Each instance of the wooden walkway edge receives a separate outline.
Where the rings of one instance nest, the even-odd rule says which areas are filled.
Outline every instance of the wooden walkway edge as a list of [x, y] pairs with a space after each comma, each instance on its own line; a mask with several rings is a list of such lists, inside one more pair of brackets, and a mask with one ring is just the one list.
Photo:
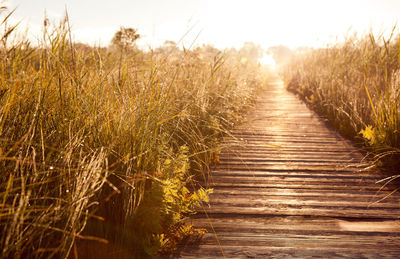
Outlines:
[[381, 184], [375, 183], [383, 177], [375, 172], [360, 172], [362, 155], [352, 144], [327, 127], [321, 118], [311, 111], [295, 96], [285, 90], [281, 81], [276, 81], [259, 97], [254, 111], [242, 125], [235, 128], [232, 137], [226, 139], [220, 158], [221, 163], [216, 166], [211, 173], [210, 186], [214, 191], [210, 198], [210, 206], [195, 216], [192, 224], [209, 230], [198, 243], [184, 246], [177, 257], [182, 258], [387, 258], [400, 258], [400, 207], [398, 195], [393, 195], [383, 201], [375, 202], [389, 194], [389, 189], [380, 190]]

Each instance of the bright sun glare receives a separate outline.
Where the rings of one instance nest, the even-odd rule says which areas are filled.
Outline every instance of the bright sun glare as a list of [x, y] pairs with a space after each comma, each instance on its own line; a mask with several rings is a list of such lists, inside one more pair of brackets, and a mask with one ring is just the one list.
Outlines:
[[[108, 5], [106, 1], [99, 0], [89, 15], [82, 7], [89, 4], [75, 0], [51, 1], [43, 0], [41, 4], [34, 4], [30, 2], [23, 3], [19, 0], [15, 0], [15, 4], [21, 2], [17, 10], [20, 16], [17, 20], [31, 21], [29, 28], [30, 32], [35, 37], [40, 34], [44, 8], [51, 19], [63, 16], [67, 4], [73, 26], [73, 32], [77, 41], [94, 44], [108, 45], [114, 33], [121, 25], [136, 28], [143, 37], [138, 42], [143, 46], [160, 46], [167, 40], [179, 42], [182, 37], [185, 47], [195, 45], [210, 44], [221, 49], [233, 47], [238, 48], [242, 47], [245, 42], [253, 42], [262, 46], [265, 50], [270, 46], [283, 44], [291, 48], [303, 46], [318, 47], [341, 40], [349, 30], [361, 33], [367, 33], [372, 27], [379, 32], [382, 28], [390, 30], [397, 20], [399, 4], [391, 0], [373, 0], [369, 1], [359, 0], [338, 0], [334, 1], [306, 0], [220, 0], [216, 1], [180, 0], [168, 1], [152, 0], [144, 1], [134, 0], [127, 3], [121, 0], [115, 0], [115, 5], [110, 9], [118, 11], [118, 15], [109, 15]], [[262, 62], [271, 63], [271, 58], [265, 57]], [[160, 15], [148, 15], [158, 13]], [[104, 20], [106, 13], [108, 18]]]
[[275, 62], [271, 55], [265, 54], [258, 60], [261, 65], [269, 66], [270, 68], [274, 69], [276, 64], [275, 63]]
[[378, 30], [385, 26], [392, 27], [395, 23], [395, 18], [378, 9], [364, 9], [366, 5], [364, 1], [321, 1], [317, 0], [291, 1], [286, 0], [278, 1], [233, 1], [224, 0], [212, 2], [208, 8], [206, 20], [207, 24], [205, 31], [207, 39], [216, 39], [218, 46], [233, 45], [237, 48], [246, 41], [252, 41], [263, 46], [282, 44], [292, 48], [302, 46], [319, 47], [337, 41], [344, 37], [349, 30], [364, 33], [368, 32], [373, 25]]

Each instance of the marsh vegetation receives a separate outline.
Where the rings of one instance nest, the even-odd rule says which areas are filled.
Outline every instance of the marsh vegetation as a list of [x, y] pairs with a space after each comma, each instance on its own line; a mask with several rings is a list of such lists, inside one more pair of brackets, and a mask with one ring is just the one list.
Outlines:
[[9, 15], [4, 15], [1, 25], [0, 74], [0, 251], [3, 258], [64, 258], [84, 253], [94, 243], [110, 247], [115, 257], [121, 252], [141, 256], [173, 251], [177, 242], [190, 235], [201, 234], [202, 230], [197, 230], [182, 221], [206, 200], [210, 191], [196, 184], [195, 177], [206, 177], [210, 163], [218, 160], [218, 144], [220, 139], [235, 124], [252, 101], [256, 92], [265, 82], [259, 66], [251, 59], [241, 60], [248, 50], [222, 52], [210, 46], [188, 49], [180, 48], [172, 41], [157, 49], [139, 50], [134, 43], [138, 36], [137, 30], [121, 28], [109, 47], [93, 47], [73, 42], [67, 16], [59, 25], [54, 25], [45, 20], [42, 35], [37, 45], [22, 37], [14, 37], [16, 27], [8, 23]]
[[398, 175], [400, 148], [400, 84], [399, 61], [400, 54], [399, 45], [399, 36], [395, 27], [391, 34], [387, 36], [370, 34], [362, 37], [355, 35], [347, 38], [345, 42], [336, 44], [325, 48], [306, 50], [294, 55], [291, 60], [282, 70], [282, 74], [288, 88], [298, 94], [314, 108], [322, 114], [343, 134], [363, 144], [375, 165], [382, 165], [389, 166], [391, 174]]

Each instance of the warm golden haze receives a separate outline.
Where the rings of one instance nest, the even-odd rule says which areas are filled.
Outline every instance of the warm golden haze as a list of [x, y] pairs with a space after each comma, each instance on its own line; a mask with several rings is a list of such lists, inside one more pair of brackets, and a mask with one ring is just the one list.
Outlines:
[[[37, 35], [40, 35], [44, 10], [51, 21], [57, 21], [63, 18], [66, 7], [70, 13], [74, 40], [80, 42], [105, 46], [111, 41], [113, 34], [120, 26], [137, 28], [142, 37], [137, 43], [144, 48], [148, 46], [157, 47], [161, 45], [167, 40], [172, 40], [188, 47], [194, 42], [198, 45], [210, 44], [220, 49], [233, 47], [240, 48], [246, 41], [251, 41], [261, 46], [265, 49], [271, 46], [283, 44], [293, 49], [301, 46], [320, 47], [330, 43], [343, 40], [349, 30], [364, 34], [369, 32], [371, 28], [376, 33], [391, 27], [398, 22], [400, 10], [400, 2], [395, 0], [328, 0], [324, 1], [316, 0], [281, 0], [277, 1], [265, 0], [220, 0], [216, 1], [182, 0], [167, 1], [162, 0], [132, 1], [115, 0], [111, 2], [103, 0], [87, 0], [83, 1], [73, 0], [42, 0], [38, 1], [24, 0], [13, 0], [9, 2], [11, 8], [17, 7], [14, 21], [22, 21], [22, 25], [29, 24], [29, 37], [36, 43]], [[186, 34], [183, 41], [179, 40]]]
[[[392, 176], [389, 181], [399, 178], [400, 136], [400, 42], [398, 29], [388, 30], [396, 21], [400, 8], [400, 2], [388, 0], [376, 1], [289, 1], [234, 0], [206, 1], [183, 0], [165, 1], [134, 1], [20, 0], [0, 1], [0, 257], [9, 258], [144, 258], [172, 254], [180, 242], [196, 239], [205, 232], [185, 220], [208, 202], [212, 190], [200, 185], [201, 181], [207, 182], [211, 167], [223, 160], [222, 144], [224, 136], [234, 136], [232, 128], [240, 122], [258, 98], [268, 108], [255, 114], [254, 125], [261, 127], [266, 138], [255, 141], [261, 152], [271, 152], [280, 145], [275, 129], [284, 134], [285, 145], [297, 145], [298, 163], [318, 161], [314, 173], [318, 172], [320, 150], [324, 151], [324, 143], [331, 143], [335, 151], [346, 152], [325, 127], [314, 128], [314, 122], [305, 123], [307, 130], [312, 130], [316, 140], [310, 140], [306, 134], [295, 132], [301, 125], [301, 115], [293, 122], [291, 117], [303, 103], [270, 81], [278, 71], [288, 87], [329, 120], [343, 134], [359, 142], [377, 167], [384, 165]], [[264, 159], [261, 163], [279, 163], [279, 175], [293, 162], [278, 150], [279, 160]], [[306, 180], [294, 180], [299, 187], [311, 177], [294, 166], [293, 173], [304, 175]], [[302, 153], [309, 144], [313, 145], [315, 160]], [[326, 186], [331, 184], [329, 176], [319, 175]], [[269, 174], [275, 170], [261, 172], [269, 185]], [[327, 142], [319, 138], [320, 130], [324, 131]], [[251, 159], [247, 168], [257, 164], [257, 159]], [[336, 161], [329, 170], [338, 173]], [[285, 131], [285, 122], [293, 126], [289, 132]], [[314, 117], [308, 110], [302, 113]], [[266, 143], [268, 138], [278, 143]], [[339, 185], [347, 184], [343, 177]]]
[[[266, 82], [254, 58], [246, 54], [251, 48], [224, 53], [210, 46], [188, 50], [180, 50], [172, 41], [155, 50], [141, 51], [134, 45], [137, 38], [136, 31], [124, 27], [115, 33], [113, 44], [106, 48], [93, 47], [71, 41], [70, 22], [67, 18], [58, 25], [45, 21], [38, 47], [34, 46], [26, 39], [11, 41], [16, 28], [8, 22], [7, 13], [3, 10], [0, 39], [0, 251], [3, 258], [67, 258], [71, 256], [85, 258], [89, 256], [111, 258], [127, 255], [141, 257], [173, 252], [177, 243], [188, 236], [200, 235], [203, 231], [184, 224], [185, 217], [194, 213], [194, 209], [206, 201], [211, 191], [198, 186], [195, 177], [206, 177], [210, 164], [218, 160], [219, 140], [235, 124], [252, 101], [256, 91]], [[243, 56], [249, 57], [245, 64], [240, 62]]]

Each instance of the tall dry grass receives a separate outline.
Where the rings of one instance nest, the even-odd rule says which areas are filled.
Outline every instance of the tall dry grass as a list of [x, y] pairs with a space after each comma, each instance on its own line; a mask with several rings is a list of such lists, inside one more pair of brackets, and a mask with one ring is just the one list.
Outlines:
[[351, 36], [343, 43], [337, 44], [330, 47], [312, 50], [305, 54], [295, 55], [291, 62], [286, 66], [282, 73], [288, 88], [296, 92], [315, 108], [323, 114], [343, 133], [353, 138], [363, 138], [370, 154], [378, 161], [383, 161], [386, 165], [394, 163], [392, 169], [394, 174], [398, 173], [398, 160], [400, 152], [400, 123], [399, 112], [400, 106], [399, 37], [394, 27], [391, 35], [387, 38], [370, 34], [364, 37]]
[[262, 81], [257, 65], [240, 63], [240, 57], [221, 53], [209, 53], [205, 49], [187, 50], [170, 53], [90, 47], [72, 42], [67, 19], [58, 26], [51, 26], [46, 20], [39, 46], [32, 46], [27, 39], [12, 39], [15, 27], [7, 25], [8, 15], [1, 24], [0, 73], [0, 247], [3, 258], [55, 258], [81, 255], [87, 247], [83, 241], [109, 244], [110, 254], [102, 255], [118, 258], [122, 252], [134, 256], [155, 255], [160, 251], [174, 250], [174, 244], [186, 235], [197, 232], [190, 227], [183, 225], [184, 216], [193, 213], [195, 207], [206, 201], [209, 191], [194, 185], [193, 176], [206, 173], [218, 150], [218, 140], [236, 122], [249, 104]]

